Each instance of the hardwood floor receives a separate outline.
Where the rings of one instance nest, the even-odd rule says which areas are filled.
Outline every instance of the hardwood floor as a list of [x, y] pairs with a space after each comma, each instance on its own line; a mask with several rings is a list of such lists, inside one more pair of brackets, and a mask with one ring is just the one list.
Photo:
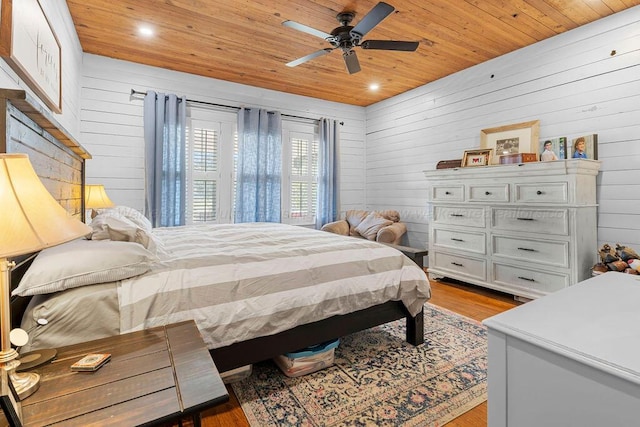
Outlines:
[[[439, 281], [431, 281], [432, 297], [429, 302], [479, 321], [512, 308], [520, 304], [509, 295], [478, 287], [458, 283]], [[230, 402], [212, 409], [202, 414], [202, 427], [244, 427], [249, 425], [231, 388], [227, 386], [230, 396]], [[486, 402], [447, 424], [447, 427], [473, 427], [480, 426], [485, 427], [487, 423], [487, 406]]]

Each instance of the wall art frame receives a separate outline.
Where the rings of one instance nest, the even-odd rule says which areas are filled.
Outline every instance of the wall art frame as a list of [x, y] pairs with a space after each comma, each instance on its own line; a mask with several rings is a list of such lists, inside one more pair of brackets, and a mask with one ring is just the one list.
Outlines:
[[[0, 34], [0, 52], [10, 66], [27, 85], [42, 101], [51, 110], [56, 113], [62, 113], [62, 50], [58, 39], [40, 3], [41, 0], [20, 0], [20, 7], [15, 7], [14, 0], [1, 0], [1, 6], [0, 14], [2, 18]], [[9, 40], [9, 52], [5, 52], [2, 48], [6, 42], [7, 33]], [[4, 13], [8, 10], [10, 14]]]
[[474, 149], [470, 150], [465, 150], [462, 163], [462, 167], [473, 167], [486, 166], [491, 164], [493, 149]]
[[492, 164], [497, 164], [500, 155], [536, 152], [539, 135], [539, 119], [531, 121], [495, 127], [481, 130], [480, 143], [480, 148], [488, 149], [492, 149], [495, 154], [492, 160]]
[[11, 36], [12, 0], [2, 0], [0, 3], [0, 56], [5, 57], [9, 57], [11, 50]]

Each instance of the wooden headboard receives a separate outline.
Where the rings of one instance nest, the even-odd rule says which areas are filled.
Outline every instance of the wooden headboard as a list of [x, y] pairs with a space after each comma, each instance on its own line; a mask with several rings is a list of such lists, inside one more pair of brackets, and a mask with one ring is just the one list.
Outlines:
[[[0, 153], [23, 153], [27, 154], [34, 169], [49, 192], [72, 216], [84, 221], [84, 195], [85, 161], [91, 158], [90, 154], [56, 121], [51, 113], [39, 105], [32, 97], [22, 90], [0, 89]], [[18, 264], [11, 272], [11, 289], [15, 288], [35, 255], [34, 253], [12, 259]], [[12, 327], [18, 326], [29, 299], [17, 297], [11, 299]]]

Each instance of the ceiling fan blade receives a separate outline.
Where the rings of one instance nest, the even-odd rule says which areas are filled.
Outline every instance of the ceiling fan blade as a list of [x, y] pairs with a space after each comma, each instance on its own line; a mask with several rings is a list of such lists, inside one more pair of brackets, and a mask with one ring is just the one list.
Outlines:
[[307, 33], [326, 40], [328, 38], [333, 37], [329, 34], [324, 32], [302, 24], [293, 21], [287, 20], [282, 23], [282, 25], [291, 28]]
[[325, 48], [295, 60], [290, 62], [285, 65], [289, 67], [294, 67], [313, 59], [317, 57], [325, 55], [331, 52], [333, 49], [329, 48]]
[[356, 33], [362, 37], [370, 31], [377, 25], [385, 18], [394, 11], [394, 7], [388, 4], [383, 2], [379, 2], [367, 15], [365, 15], [351, 31], [352, 33]]
[[363, 41], [360, 46], [364, 49], [393, 50], [398, 51], [414, 51], [419, 47], [419, 42], [401, 41], [372, 40]]
[[343, 57], [349, 74], [353, 74], [358, 72], [361, 70], [359, 62], [355, 51], [351, 50], [343, 53]]

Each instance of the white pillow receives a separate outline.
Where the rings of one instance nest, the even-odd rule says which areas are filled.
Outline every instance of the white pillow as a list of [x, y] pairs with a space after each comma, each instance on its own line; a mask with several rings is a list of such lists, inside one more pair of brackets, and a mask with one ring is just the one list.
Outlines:
[[149, 219], [145, 217], [142, 213], [132, 208], [125, 206], [117, 206], [113, 208], [98, 209], [98, 214], [109, 212], [114, 212], [119, 214], [123, 216], [141, 228], [150, 233], [153, 227]]
[[370, 240], [375, 240], [380, 229], [389, 225], [393, 224], [393, 221], [389, 220], [374, 212], [371, 212], [355, 229], [356, 232], [362, 236]]
[[109, 211], [99, 214], [91, 221], [90, 225], [93, 230], [91, 234], [91, 239], [96, 240], [103, 240], [108, 239], [116, 241], [136, 242], [149, 249], [150, 238], [148, 232], [130, 220], [118, 213]]
[[20, 282], [19, 286], [13, 291], [12, 295], [26, 296], [51, 293], [77, 287], [126, 279], [142, 274], [150, 270], [152, 264], [157, 258], [140, 244], [132, 242], [122, 242], [107, 240], [91, 240], [79, 239], [43, 250], [38, 254]]

